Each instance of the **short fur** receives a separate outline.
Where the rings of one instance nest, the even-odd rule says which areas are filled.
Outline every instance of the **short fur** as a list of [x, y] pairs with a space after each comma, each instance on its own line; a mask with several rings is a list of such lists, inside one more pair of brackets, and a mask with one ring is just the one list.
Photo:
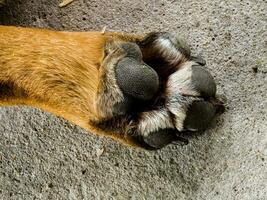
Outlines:
[[[62, 32], [39, 29], [0, 26], [0, 106], [19, 105], [27, 105], [37, 107], [62, 117], [94, 133], [111, 137], [129, 145], [144, 147], [150, 149], [149, 144], [145, 144], [142, 138], [148, 136], [151, 131], [177, 127], [182, 130], [187, 104], [174, 98], [182, 92], [195, 95], [197, 91], [191, 90], [190, 85], [185, 84], [183, 90], [175, 88], [176, 80], [172, 83], [172, 79], [168, 80], [169, 76], [180, 69], [186, 63], [190, 60], [190, 49], [178, 41], [176, 37], [165, 33], [153, 33], [146, 36], [129, 35], [121, 33], [79, 32]], [[164, 99], [163, 104], [157, 102], [157, 97], [149, 108], [133, 114], [115, 112], [115, 105], [124, 101], [124, 96], [117, 84], [115, 76], [115, 67], [119, 61], [127, 55], [125, 48], [128, 42], [136, 43], [140, 47], [144, 61], [154, 68], [160, 77], [160, 90], [157, 96]], [[172, 110], [173, 101], [180, 109]], [[159, 134], [152, 133], [158, 137]], [[154, 141], [152, 137], [150, 141]]]

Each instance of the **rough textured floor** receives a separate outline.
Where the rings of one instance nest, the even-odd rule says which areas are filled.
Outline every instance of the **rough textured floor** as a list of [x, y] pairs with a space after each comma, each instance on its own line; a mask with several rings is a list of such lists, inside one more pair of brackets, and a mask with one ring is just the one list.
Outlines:
[[218, 118], [211, 129], [198, 136], [192, 136], [188, 146], [170, 146], [156, 152], [149, 152], [128, 148], [109, 139], [97, 137], [61, 119], [36, 109], [25, 107], [0, 108], [0, 199], [150, 199], [209, 200], [267, 200], [267, 122], [266, 118], [267, 92], [267, 3], [263, 0], [209, 1], [187, 0], [174, 1], [142, 0], [113, 0], [109, 1], [77, 0], [63, 8], [58, 8], [59, 0], [10, 0], [10, 6], [0, 9], [0, 24], [39, 27], [62, 30], [100, 30], [105, 26], [110, 30], [140, 33], [154, 31], [166, 31], [175, 32], [188, 41], [195, 52], [204, 56], [207, 61], [207, 66], [215, 77], [220, 92], [228, 97], [227, 112]]

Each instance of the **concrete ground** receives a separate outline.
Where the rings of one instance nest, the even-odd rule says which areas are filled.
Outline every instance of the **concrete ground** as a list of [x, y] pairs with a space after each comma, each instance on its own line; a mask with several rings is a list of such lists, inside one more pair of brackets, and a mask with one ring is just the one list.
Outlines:
[[26, 107], [8, 107], [0, 109], [0, 199], [151, 199], [206, 200], [267, 200], [267, 123], [266, 119], [267, 103], [267, 51], [267, 3], [263, 0], [216, 0], [212, 1], [184, 0], [177, 1], [173, 0], [113, 0], [109, 1], [77, 0], [63, 8], [58, 8], [59, 0], [10, 0], [10, 6], [0, 9], [0, 24], [48, 28], [62, 30], [100, 30], [107, 25], [107, 30], [140, 33], [155, 31], [166, 31], [175, 32], [188, 41], [195, 52], [204, 56], [207, 61], [207, 66], [214, 76], [218, 85], [219, 92], [228, 98], [227, 111], [218, 118], [211, 129], [201, 134], [190, 137], [190, 144], [186, 146], [169, 146], [157, 152], [151, 152], [128, 148], [110, 139], [97, 137], [66, 121], [39, 110]]

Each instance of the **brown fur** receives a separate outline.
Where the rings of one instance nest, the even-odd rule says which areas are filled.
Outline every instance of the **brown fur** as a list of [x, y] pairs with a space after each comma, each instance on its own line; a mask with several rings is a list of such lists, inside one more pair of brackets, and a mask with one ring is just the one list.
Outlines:
[[[182, 95], [175, 87], [176, 83], [170, 85], [175, 89], [169, 95], [166, 85], [170, 75], [186, 64], [190, 57], [190, 51], [188, 47], [179, 42], [177, 38], [167, 33], [153, 33], [146, 36], [131, 35], [120, 33], [80, 32], [61, 32], [48, 30], [0, 26], [0, 106], [21, 105], [26, 105], [37, 107], [62, 117], [80, 126], [93, 133], [108, 136], [127, 144], [147, 148], [151, 148], [144, 142], [143, 137], [149, 137], [150, 132], [174, 127], [174, 118], [169, 111], [162, 113], [162, 109], [170, 109], [166, 104], [166, 98], [172, 95], [176, 101], [176, 95]], [[143, 60], [156, 70], [160, 79], [160, 86], [158, 94], [150, 105], [134, 114], [118, 113], [114, 107], [124, 101], [124, 96], [117, 84], [115, 73], [115, 68], [119, 60], [128, 55], [122, 47], [123, 42], [134, 42], [139, 46], [142, 52]], [[183, 102], [175, 101], [175, 109], [188, 105]], [[174, 111], [178, 117], [186, 114], [178, 109]], [[166, 37], [168, 40], [158, 40]], [[144, 114], [149, 117], [144, 120]], [[159, 118], [155, 115], [159, 111]], [[180, 127], [184, 125], [182, 119]], [[149, 123], [153, 127], [148, 127]]]
[[[106, 45], [111, 41], [139, 41], [142, 37], [136, 36], [131, 36], [120, 33], [78, 32], [59, 32], [47, 30], [0, 26], [0, 106], [13, 105], [27, 105], [37, 107], [62, 117], [94, 133], [108, 135], [123, 142], [134, 145], [130, 138], [125, 137], [124, 133], [119, 133], [113, 129], [105, 130], [95, 125], [112, 116], [103, 112], [109, 107], [104, 103], [100, 104], [96, 104], [96, 100], [105, 96], [105, 92], [104, 88], [106, 85], [102, 83], [103, 73], [102, 73], [106, 50]], [[121, 131], [125, 131], [124, 127]]]

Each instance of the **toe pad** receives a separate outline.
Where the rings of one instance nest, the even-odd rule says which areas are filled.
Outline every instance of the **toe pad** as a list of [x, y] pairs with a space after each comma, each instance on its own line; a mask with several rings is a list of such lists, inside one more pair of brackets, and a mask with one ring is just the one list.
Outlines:
[[152, 98], [158, 90], [159, 86], [159, 79], [157, 73], [149, 66], [144, 63], [130, 57], [126, 57], [124, 58], [118, 62], [116, 69], [116, 76], [117, 82], [121, 90], [126, 94], [137, 99], [144, 100], [148, 100]]

